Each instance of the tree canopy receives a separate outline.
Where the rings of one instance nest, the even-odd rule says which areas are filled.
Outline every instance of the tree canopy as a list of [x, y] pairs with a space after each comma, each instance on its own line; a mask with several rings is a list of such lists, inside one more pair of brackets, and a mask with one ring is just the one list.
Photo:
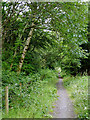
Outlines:
[[[76, 72], [78, 68], [79, 68], [81, 64], [80, 59], [86, 58], [87, 54], [88, 54], [87, 50], [83, 49], [82, 44], [87, 44], [88, 42], [87, 37], [88, 15], [88, 4], [84, 2], [31, 2], [25, 2], [19, 1], [21, 2], [3, 2], [2, 5], [2, 26], [3, 32], [2, 30], [3, 35], [2, 39], [3, 49], [3, 69], [18, 71], [18, 69], [19, 69], [27, 73], [37, 70], [44, 67], [54, 68], [59, 65], [63, 69]], [[21, 69], [20, 67], [21, 64]]]

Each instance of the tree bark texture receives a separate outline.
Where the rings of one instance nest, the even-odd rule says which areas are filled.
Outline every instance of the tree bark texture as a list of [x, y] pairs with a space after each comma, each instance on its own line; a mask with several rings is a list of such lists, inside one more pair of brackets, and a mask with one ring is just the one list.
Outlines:
[[[17, 50], [15, 50], [15, 53], [14, 53], [12, 62], [10, 66], [10, 70], [11, 70], [13, 65], [13, 61], [16, 56], [17, 52]], [[27, 23], [24, 28], [23, 31], [24, 32], [27, 27], [28, 23]], [[22, 38], [22, 33], [19, 38], [20, 41]]]
[[[18, 72], [17, 70], [18, 74], [22, 71], [21, 70], [25, 56], [27, 50], [29, 46], [30, 42], [33, 32], [34, 28], [31, 28], [30, 33], [29, 31], [29, 35], [26, 41], [25, 48], [24, 46], [23, 52], [21, 56], [21, 58], [19, 63]], [[34, 24], [35, 23], [32, 23], [32, 27]]]

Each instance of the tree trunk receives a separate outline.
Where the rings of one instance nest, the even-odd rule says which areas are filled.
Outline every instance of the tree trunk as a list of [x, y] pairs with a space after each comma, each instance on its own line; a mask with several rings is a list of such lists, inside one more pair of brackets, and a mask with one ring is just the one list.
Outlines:
[[[10, 66], [10, 70], [11, 70], [13, 65], [13, 61], [16, 56], [17, 52], [17, 50], [15, 50], [15, 53], [14, 53], [12, 62]], [[24, 32], [27, 27], [28, 23], [27, 23], [24, 28], [23, 30], [23, 34]], [[19, 38], [20, 41], [22, 38], [22, 33]], [[18, 46], [17, 47], [18, 49]]]
[[[18, 72], [17, 70], [18, 74], [22, 71], [21, 70], [25, 56], [27, 50], [29, 46], [32, 35], [34, 28], [31, 28], [30, 33], [29, 31], [29, 35], [26, 41], [25, 48], [24, 46], [23, 52], [19, 63]], [[32, 26], [34, 26], [34, 23], [32, 23]]]
[[[17, 53], [15, 49], [15, 52], [13, 56], [13, 60], [14, 60], [15, 57]], [[11, 65], [10, 66], [10, 70], [11, 70], [13, 65], [13, 61], [12, 61]]]

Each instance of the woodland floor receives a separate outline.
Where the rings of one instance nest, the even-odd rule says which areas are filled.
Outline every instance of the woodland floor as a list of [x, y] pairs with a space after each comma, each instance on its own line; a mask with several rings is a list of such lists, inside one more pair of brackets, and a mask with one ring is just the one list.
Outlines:
[[55, 107], [56, 108], [53, 108], [54, 111], [52, 115], [54, 119], [55, 118], [77, 118], [74, 112], [74, 110], [72, 102], [69, 97], [69, 95], [68, 95], [66, 90], [65, 89], [63, 85], [63, 82], [61, 78], [60, 77], [58, 84], [57, 82], [57, 86], [58, 92], [57, 90], [58, 100], [54, 103]]

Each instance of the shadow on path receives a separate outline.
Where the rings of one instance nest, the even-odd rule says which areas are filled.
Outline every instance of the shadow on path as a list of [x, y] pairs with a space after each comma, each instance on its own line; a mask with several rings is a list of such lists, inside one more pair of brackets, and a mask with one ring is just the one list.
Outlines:
[[57, 101], [55, 103], [55, 108], [53, 108], [54, 111], [52, 116], [54, 117], [52, 118], [76, 118], [76, 116], [73, 109], [73, 105], [64, 87], [63, 86], [63, 82], [61, 78], [60, 78], [58, 83], [57, 84], [57, 90], [58, 88], [57, 95], [59, 96]]

